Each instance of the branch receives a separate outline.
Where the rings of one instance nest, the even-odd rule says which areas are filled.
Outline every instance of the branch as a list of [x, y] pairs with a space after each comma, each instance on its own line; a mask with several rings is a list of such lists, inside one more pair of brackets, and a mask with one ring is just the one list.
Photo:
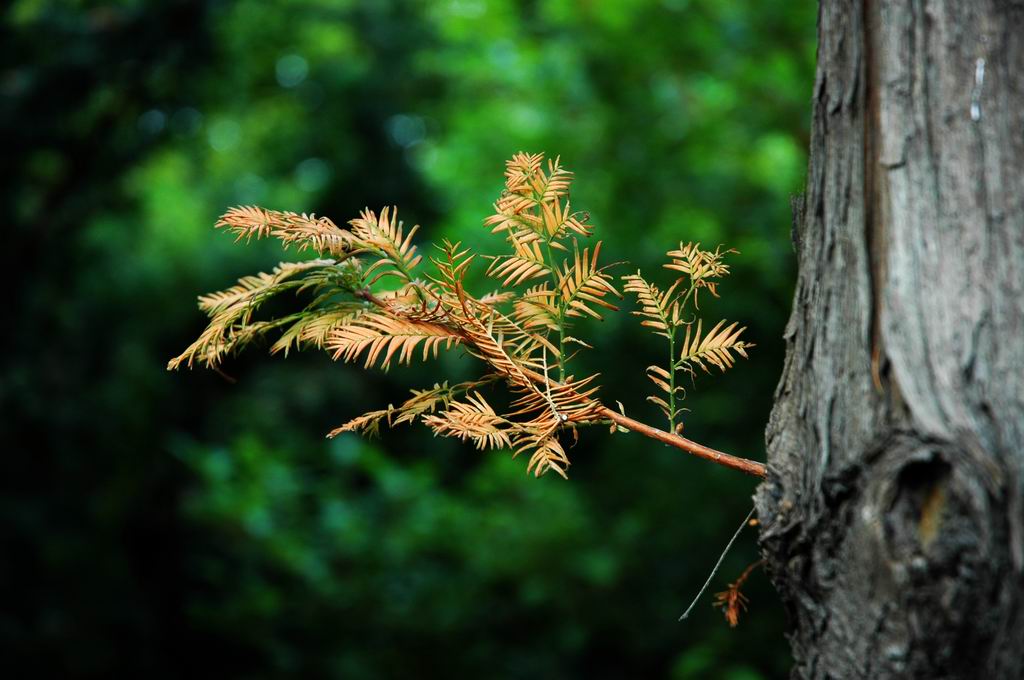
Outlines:
[[[601, 404], [599, 414], [620, 426], [696, 456], [759, 478], [766, 478], [766, 466], [762, 463], [731, 455], [705, 446], [676, 434], [669, 433], [631, 418]], [[560, 384], [543, 375], [525, 367], [519, 367], [524, 375], [538, 384], [558, 387]], [[364, 289], [356, 292], [356, 296], [386, 310], [387, 304], [368, 290]]]
[[625, 428], [687, 452], [693, 455], [748, 474], [760, 478], [766, 478], [766, 466], [758, 462], [728, 454], [705, 446], [681, 436], [664, 431], [628, 417], [603, 405], [602, 415]]

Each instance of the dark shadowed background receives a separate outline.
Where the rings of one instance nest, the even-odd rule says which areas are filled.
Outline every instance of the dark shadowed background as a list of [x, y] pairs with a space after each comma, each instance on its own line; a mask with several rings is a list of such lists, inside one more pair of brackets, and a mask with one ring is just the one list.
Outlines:
[[[720, 299], [701, 303], [708, 313], [742, 322], [758, 348], [724, 378], [698, 379], [688, 398], [687, 436], [724, 450], [763, 461], [763, 431], [780, 368], [794, 271], [788, 197], [802, 188], [814, 53], [814, 3], [765, 3], [754, 0], [545, 0], [112, 2], [16, 0], [2, 10], [0, 110], [4, 140], [0, 172], [9, 294], [2, 344], [3, 473], [0, 477], [0, 639], [6, 666], [71, 677], [144, 674], [148, 677], [610, 677], [747, 679], [781, 677], [789, 666], [781, 611], [762, 573], [749, 582], [750, 611], [732, 631], [707, 597], [688, 622], [676, 622], [749, 506], [754, 480], [632, 435], [589, 431], [571, 452], [570, 480], [527, 477], [524, 460], [432, 438], [422, 426], [388, 432], [378, 441], [322, 435], [356, 414], [400, 400], [410, 388], [471, 374], [472, 362], [453, 353], [436, 363], [369, 373], [313, 353], [280, 358], [250, 351], [224, 367], [236, 384], [210, 371], [167, 373], [164, 365], [202, 330], [194, 297], [298, 255], [269, 242], [243, 247], [210, 227], [228, 205], [248, 204], [328, 215], [341, 225], [363, 208], [397, 204], [406, 223], [422, 223], [421, 242], [449, 237], [495, 253], [501, 246], [481, 225], [502, 185], [503, 160], [520, 150], [556, 153], [577, 174], [572, 204], [591, 213], [609, 260], [628, 260], [620, 275], [642, 267], [657, 278], [663, 252], [685, 239], [739, 249]], [[605, 399], [622, 401], [630, 415], [658, 423], [642, 368], [660, 359], [663, 348], [627, 314], [580, 328], [595, 346], [580, 368], [601, 372]], [[712, 590], [720, 590], [757, 557], [754, 531], [746, 532], [726, 560]]]

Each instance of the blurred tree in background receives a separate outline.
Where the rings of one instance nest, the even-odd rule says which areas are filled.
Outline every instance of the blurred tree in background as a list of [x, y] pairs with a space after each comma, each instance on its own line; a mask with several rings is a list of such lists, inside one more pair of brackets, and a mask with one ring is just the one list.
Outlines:
[[[690, 389], [688, 437], [763, 461], [763, 430], [781, 363], [794, 266], [789, 234], [789, 196], [802, 186], [813, 60], [814, 4], [767, 5], [749, 0], [556, 0], [112, 2], [17, 0], [1, 11], [0, 118], [5, 139], [0, 175], [14, 285], [0, 384], [5, 462], [0, 501], [0, 635], [9, 663], [73, 676], [222, 674], [267, 677], [296, 673], [340, 677], [778, 677], [789, 667], [779, 609], [764, 579], [751, 579], [752, 611], [734, 631], [706, 603], [685, 623], [675, 622], [747, 508], [755, 481], [630, 435], [585, 434], [573, 453], [572, 480], [527, 478], [522, 461], [432, 439], [423, 428], [393, 431], [377, 442], [321, 436], [353, 415], [400, 399], [409, 387], [432, 383], [430, 366], [369, 373], [311, 354], [283, 360], [250, 354], [227, 365], [235, 384], [212, 372], [167, 374], [163, 367], [204, 325], [190, 299], [287, 258], [270, 241], [243, 248], [210, 228], [219, 213], [234, 203], [319, 213], [342, 223], [366, 206], [397, 204], [406, 223], [421, 222], [424, 240], [460, 239], [488, 253], [496, 245], [481, 224], [502, 185], [503, 160], [519, 149], [559, 154], [576, 175], [573, 205], [590, 212], [608, 253], [654, 272], [679, 239], [740, 249], [717, 314], [749, 324], [755, 355], [708, 390]], [[655, 422], [641, 369], [662, 350], [623, 311], [590, 330], [600, 344], [584, 360], [631, 414]], [[725, 561], [722, 586], [757, 556], [751, 533]], [[469, 374], [464, 358], [442, 357], [447, 375]]]

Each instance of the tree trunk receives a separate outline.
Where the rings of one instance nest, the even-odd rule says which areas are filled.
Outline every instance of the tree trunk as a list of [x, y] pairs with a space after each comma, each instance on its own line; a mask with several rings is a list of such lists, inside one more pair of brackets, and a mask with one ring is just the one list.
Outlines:
[[821, 0], [808, 191], [793, 211], [800, 272], [787, 336], [788, 354], [767, 434], [769, 473], [756, 498], [768, 570], [788, 610], [796, 678], [1024, 678], [1024, 230], [1024, 4], [1007, 0]]

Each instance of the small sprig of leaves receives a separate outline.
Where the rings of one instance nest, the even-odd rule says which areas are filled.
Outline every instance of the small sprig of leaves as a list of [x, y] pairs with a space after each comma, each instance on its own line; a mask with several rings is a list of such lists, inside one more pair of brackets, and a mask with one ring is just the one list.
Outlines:
[[[625, 291], [636, 294], [640, 309], [631, 313], [642, 318], [641, 324], [667, 340], [668, 350], [667, 362], [664, 366], [652, 365], [646, 368], [647, 376], [660, 391], [661, 395], [651, 395], [647, 399], [658, 406], [668, 421], [669, 431], [679, 433], [683, 428], [680, 402], [686, 391], [679, 383], [678, 374], [682, 371], [694, 376], [694, 366], [710, 374], [709, 365], [724, 371], [734, 365], [734, 353], [744, 357], [752, 344], [739, 339], [746, 327], [737, 328], [738, 324], [720, 321], [707, 333], [703, 333], [703, 320], [686, 311], [691, 302], [695, 311], [699, 311], [698, 296], [702, 288], [717, 298], [718, 281], [729, 273], [729, 267], [724, 262], [724, 256], [737, 251], [717, 248], [713, 251], [702, 249], [699, 243], [687, 243], [667, 253], [670, 261], [663, 267], [681, 273], [664, 291], [646, 280], [640, 272], [623, 277]], [[680, 331], [686, 331], [681, 339]]]
[[[490, 257], [486, 273], [498, 282], [498, 291], [476, 296], [466, 288], [466, 276], [478, 256], [459, 243], [443, 242], [426, 264], [413, 241], [418, 227], [406, 229], [394, 209], [365, 210], [344, 229], [325, 217], [251, 207], [232, 208], [215, 224], [243, 241], [275, 236], [287, 247], [316, 251], [317, 259], [279, 265], [271, 272], [245, 277], [228, 290], [200, 297], [199, 304], [210, 323], [187, 349], [168, 363], [169, 370], [201, 364], [215, 369], [229, 356], [272, 333], [277, 335], [269, 351], [286, 355], [293, 349], [313, 348], [328, 351], [334, 359], [383, 369], [435, 357], [443, 350], [459, 348], [482, 362], [480, 377], [452, 385], [445, 381], [417, 391], [402, 404], [364, 413], [330, 432], [331, 437], [347, 431], [375, 435], [383, 423], [392, 426], [419, 420], [436, 434], [473, 443], [479, 449], [508, 449], [528, 456], [527, 470], [538, 476], [550, 470], [565, 477], [570, 461], [560, 437], [568, 431], [575, 441], [577, 428], [597, 424], [635, 431], [693, 454], [762, 477], [765, 466], [688, 441], [674, 432], [678, 414], [676, 372], [731, 366], [733, 351], [743, 356], [750, 345], [738, 340], [742, 329], [720, 323], [704, 334], [700, 321], [684, 318], [685, 307], [703, 287], [716, 296], [716, 281], [729, 272], [719, 249], [711, 253], [691, 244], [670, 252], [670, 268], [684, 274], [662, 293], [638, 274], [626, 278], [626, 290], [638, 294], [644, 324], [670, 340], [668, 368], [651, 367], [648, 374], [669, 396], [656, 401], [670, 419], [668, 434], [605, 406], [597, 398], [596, 374], [576, 377], [569, 368], [574, 355], [591, 344], [572, 335], [575, 322], [585, 318], [601, 320], [622, 296], [601, 257], [601, 243], [580, 244], [593, 233], [588, 214], [572, 211], [569, 193], [573, 176], [556, 158], [545, 161], [543, 154], [518, 153], [506, 163], [505, 188], [484, 225], [505, 239], [508, 252]], [[259, 321], [254, 316], [267, 300], [289, 290], [305, 301], [299, 312]], [[481, 390], [503, 383], [509, 391], [508, 407], [495, 410]], [[677, 349], [677, 333], [685, 327], [685, 335]]]
[[716, 593], [713, 602], [713, 606], [722, 608], [724, 616], [730, 627], [734, 627], [738, 625], [741, 614], [747, 610], [749, 603], [749, 598], [742, 593], [741, 589], [753, 571], [764, 564], [762, 559], [749, 565], [743, 572], [738, 579], [728, 585], [726, 590]]

